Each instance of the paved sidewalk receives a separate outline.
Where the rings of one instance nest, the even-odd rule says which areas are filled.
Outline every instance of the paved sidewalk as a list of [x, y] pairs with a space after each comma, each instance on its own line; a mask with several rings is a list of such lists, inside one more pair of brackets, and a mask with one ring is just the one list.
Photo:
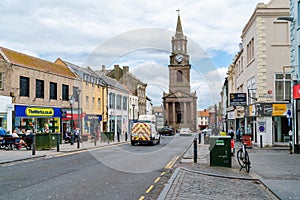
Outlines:
[[253, 148], [248, 150], [251, 163], [251, 167], [249, 175], [243, 168], [240, 172], [240, 168], [235, 157], [232, 158], [232, 168], [220, 167], [211, 167], [209, 159], [209, 145], [198, 144], [198, 156], [197, 163], [193, 163], [193, 144], [185, 154], [181, 160], [175, 167], [177, 167], [175, 171], [163, 190], [158, 199], [163, 200], [206, 199], [300, 199], [300, 154], [289, 154], [289, 150], [281, 150]]
[[104, 146], [117, 144], [125, 142], [126, 141], [116, 142], [109, 142], [111, 143], [97, 141], [96, 146], [95, 145], [93, 140], [90, 140], [80, 143], [80, 148], [77, 148], [77, 142], [72, 145], [69, 144], [71, 143], [63, 143], [59, 145], [59, 152], [57, 152], [57, 147], [53, 148], [49, 150], [37, 150], [35, 151], [35, 155], [32, 155], [32, 150], [26, 150], [24, 147], [19, 150], [13, 149], [15, 150], [10, 150], [0, 149], [0, 164], [1, 164], [31, 159], [39, 158], [43, 157], [56, 155], [61, 154], [68, 152], [77, 151], [88, 149], [96, 148]]

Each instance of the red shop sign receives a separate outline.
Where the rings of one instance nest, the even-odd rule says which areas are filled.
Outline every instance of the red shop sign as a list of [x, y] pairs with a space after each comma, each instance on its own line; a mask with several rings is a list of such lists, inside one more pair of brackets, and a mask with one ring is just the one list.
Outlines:
[[293, 99], [299, 99], [300, 97], [300, 84], [296, 84], [298, 85], [294, 85], [293, 88]]

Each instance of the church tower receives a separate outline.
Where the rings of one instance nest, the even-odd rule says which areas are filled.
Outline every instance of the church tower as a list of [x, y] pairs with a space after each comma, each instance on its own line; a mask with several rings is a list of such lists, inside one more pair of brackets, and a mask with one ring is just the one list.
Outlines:
[[176, 31], [171, 41], [172, 45], [172, 51], [170, 56], [169, 73], [169, 93], [163, 93], [163, 102], [165, 113], [165, 120], [166, 124], [172, 127], [176, 130], [183, 127], [189, 128], [193, 131], [196, 131], [196, 104], [197, 100], [196, 93], [190, 93], [190, 72], [191, 66], [189, 63], [190, 58], [187, 51], [187, 39], [185, 35], [184, 37], [179, 11], [178, 14]]

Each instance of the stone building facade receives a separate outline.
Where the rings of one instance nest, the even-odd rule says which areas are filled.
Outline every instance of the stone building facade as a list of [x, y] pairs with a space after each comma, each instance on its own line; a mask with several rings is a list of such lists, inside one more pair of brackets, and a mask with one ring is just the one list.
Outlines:
[[[280, 145], [287, 144], [289, 140], [289, 132], [292, 128], [292, 124], [287, 117], [287, 112], [290, 108], [291, 90], [291, 76], [290, 69], [286, 67], [290, 65], [289, 25], [287, 21], [278, 20], [278, 16], [289, 16], [289, 0], [271, 0], [268, 4], [260, 3], [257, 5], [253, 13], [243, 29], [241, 36], [242, 43], [240, 45], [240, 50], [229, 67], [227, 81], [228, 81], [227, 116], [227, 127], [233, 127], [237, 133], [250, 135], [254, 143], [260, 144], [261, 143], [265, 146]], [[231, 93], [244, 94], [247, 98], [243, 105], [233, 106], [231, 104], [235, 97]]]
[[7, 127], [7, 130], [13, 130], [14, 128], [25, 129], [35, 132], [43, 132], [45, 124], [49, 125], [50, 132], [61, 132], [61, 126], [60, 122], [62, 113], [61, 112], [61, 108], [70, 108], [69, 97], [73, 92], [72, 87], [80, 87], [80, 82], [76, 82], [76, 76], [71, 70], [66, 67], [60, 66], [48, 61], [44, 60], [18, 52], [2, 47], [0, 47], [0, 72], [4, 78], [4, 83], [0, 92], [0, 96], [9, 96], [12, 98], [13, 114], [11, 127]]
[[197, 99], [196, 92], [192, 93], [190, 91], [190, 72], [191, 66], [189, 62], [189, 56], [187, 52], [187, 40], [186, 36], [184, 36], [181, 23], [180, 15], [178, 15], [176, 30], [175, 36], [172, 37], [172, 52], [170, 56], [169, 73], [169, 93], [163, 93], [163, 104], [165, 112], [165, 116], [166, 124], [172, 127], [176, 130], [183, 127], [189, 128], [193, 131], [197, 131], [197, 115], [196, 117]]

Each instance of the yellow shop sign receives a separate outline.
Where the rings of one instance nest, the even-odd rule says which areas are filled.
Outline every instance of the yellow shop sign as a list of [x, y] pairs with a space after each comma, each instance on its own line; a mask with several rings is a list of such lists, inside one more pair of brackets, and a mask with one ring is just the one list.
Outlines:
[[273, 104], [273, 111], [272, 115], [275, 116], [281, 116], [285, 115], [285, 113], [287, 109], [286, 104]]
[[26, 115], [29, 116], [34, 116], [39, 117], [37, 116], [44, 117], [50, 117], [54, 115], [54, 111], [53, 108], [49, 108], [35, 107], [27, 107], [26, 110]]

